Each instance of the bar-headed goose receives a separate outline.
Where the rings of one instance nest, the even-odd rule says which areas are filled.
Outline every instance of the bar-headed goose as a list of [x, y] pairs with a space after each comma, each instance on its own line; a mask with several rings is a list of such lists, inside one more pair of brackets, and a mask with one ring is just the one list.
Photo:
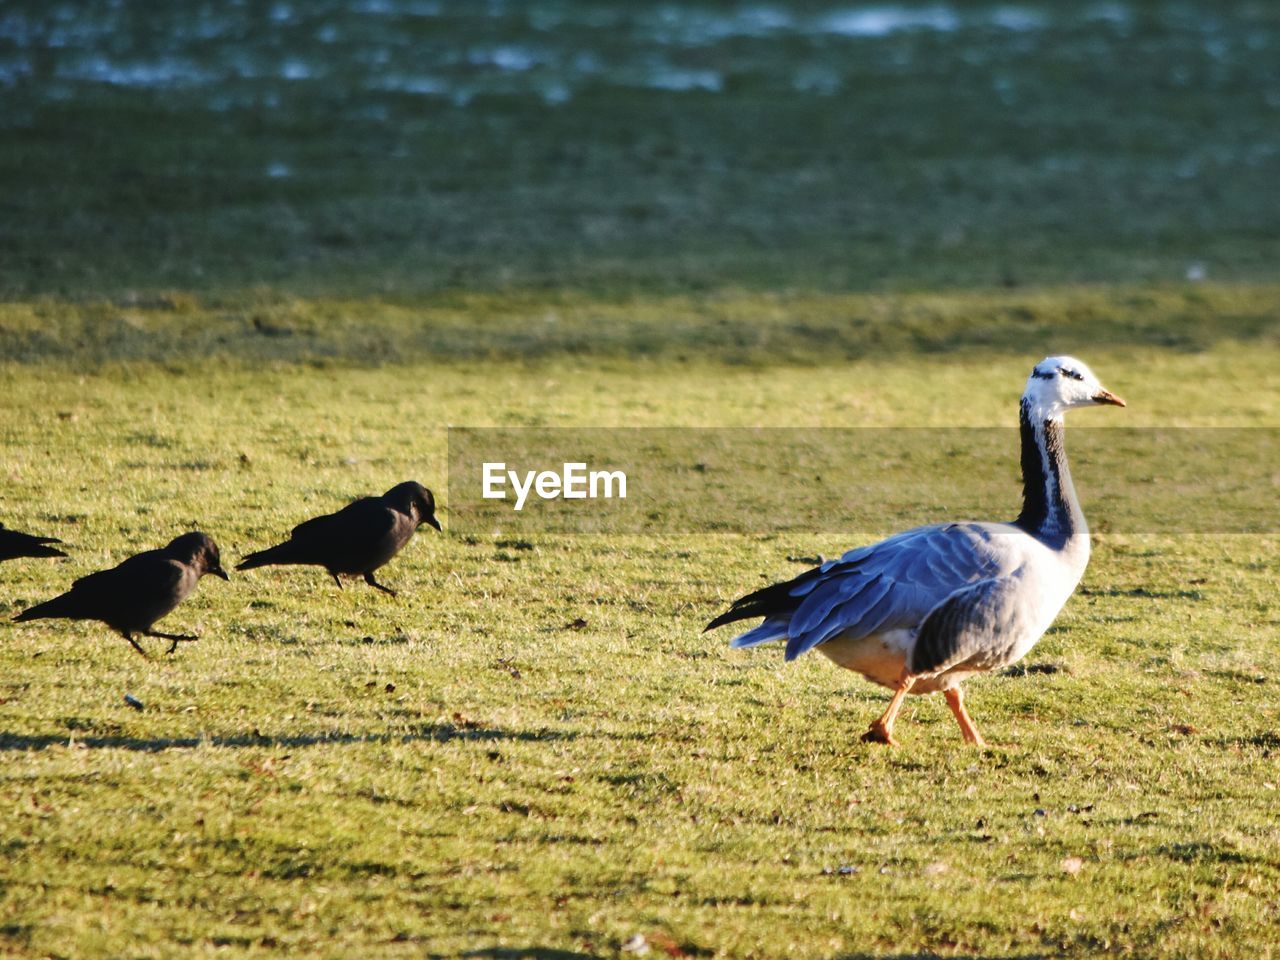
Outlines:
[[764, 623], [732, 640], [736, 648], [785, 639], [787, 661], [815, 647], [836, 663], [894, 691], [888, 707], [862, 738], [867, 741], [893, 744], [893, 725], [906, 695], [942, 691], [968, 743], [985, 744], [965, 709], [959, 683], [972, 674], [1001, 668], [1022, 659], [1049, 626], [1079, 583], [1091, 553], [1088, 529], [1071, 480], [1063, 442], [1063, 415], [1068, 409], [1103, 404], [1124, 406], [1081, 361], [1065, 355], [1042, 360], [1032, 371], [1020, 404], [1023, 509], [1013, 523], [963, 522], [920, 527], [853, 551], [793, 578], [742, 597], [705, 629], [762, 615]]

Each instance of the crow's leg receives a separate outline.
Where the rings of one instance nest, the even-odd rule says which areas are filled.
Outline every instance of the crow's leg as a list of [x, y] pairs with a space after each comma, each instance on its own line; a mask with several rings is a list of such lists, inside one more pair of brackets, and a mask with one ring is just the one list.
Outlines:
[[334, 580], [340, 590], [343, 589], [341, 580], [337, 572], [330, 570], [330, 574]]
[[398, 596], [396, 591], [377, 582], [374, 577], [372, 571], [363, 574], [366, 583], [392, 596]]
[[171, 644], [166, 654], [172, 654], [176, 649], [179, 642], [192, 642], [196, 641], [200, 638], [195, 635], [186, 635], [172, 634], [149, 630], [143, 632], [146, 636], [171, 640]]
[[130, 632], [122, 632], [122, 635], [131, 645], [136, 651], [146, 659], [150, 659], [145, 651], [136, 641]]

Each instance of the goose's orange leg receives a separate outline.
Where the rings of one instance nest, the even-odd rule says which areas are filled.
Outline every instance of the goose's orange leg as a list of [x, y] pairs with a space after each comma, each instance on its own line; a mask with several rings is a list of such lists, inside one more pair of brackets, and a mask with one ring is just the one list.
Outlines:
[[872, 723], [869, 729], [861, 738], [863, 742], [881, 743], [892, 746], [897, 745], [892, 736], [892, 731], [897, 715], [901, 708], [902, 704], [914, 683], [915, 678], [909, 675], [904, 668], [902, 677], [884, 714]]
[[958, 686], [944, 690], [944, 696], [948, 705], [959, 724], [964, 740], [979, 747], [986, 747], [985, 741], [965, 709], [962, 691]]

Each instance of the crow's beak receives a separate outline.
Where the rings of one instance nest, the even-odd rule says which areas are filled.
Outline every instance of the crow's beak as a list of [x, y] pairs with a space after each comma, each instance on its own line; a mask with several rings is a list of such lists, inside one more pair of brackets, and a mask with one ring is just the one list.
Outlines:
[[1100, 391], [1092, 395], [1091, 399], [1094, 403], [1108, 405], [1113, 405], [1121, 407], [1126, 407], [1125, 400], [1105, 389], [1101, 389]]
[[424, 522], [435, 528], [438, 531], [442, 531], [441, 525], [438, 519], [433, 515], [432, 515], [425, 518]]
[[220, 566], [218, 566], [208, 571], [209, 572], [219, 577], [225, 581], [229, 581], [229, 576], [225, 570]]

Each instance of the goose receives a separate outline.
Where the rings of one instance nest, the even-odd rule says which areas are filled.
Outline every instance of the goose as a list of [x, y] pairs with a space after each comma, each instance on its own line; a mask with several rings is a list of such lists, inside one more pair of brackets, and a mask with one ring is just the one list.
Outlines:
[[922, 526], [854, 550], [794, 577], [743, 596], [707, 625], [706, 630], [760, 616], [764, 622], [734, 639], [731, 646], [741, 648], [784, 639], [787, 662], [815, 648], [835, 663], [893, 691], [887, 708], [861, 739], [894, 746], [894, 724], [906, 696], [942, 692], [966, 742], [981, 747], [986, 743], [966, 710], [960, 684], [969, 676], [1006, 667], [1025, 656], [1057, 616], [1084, 574], [1090, 554], [1090, 536], [1069, 472], [1063, 439], [1065, 411], [1096, 405], [1126, 406], [1123, 400], [1105, 388], [1083, 362], [1069, 356], [1046, 357], [1032, 369], [1019, 405], [1023, 509], [1012, 523], [962, 522]]

